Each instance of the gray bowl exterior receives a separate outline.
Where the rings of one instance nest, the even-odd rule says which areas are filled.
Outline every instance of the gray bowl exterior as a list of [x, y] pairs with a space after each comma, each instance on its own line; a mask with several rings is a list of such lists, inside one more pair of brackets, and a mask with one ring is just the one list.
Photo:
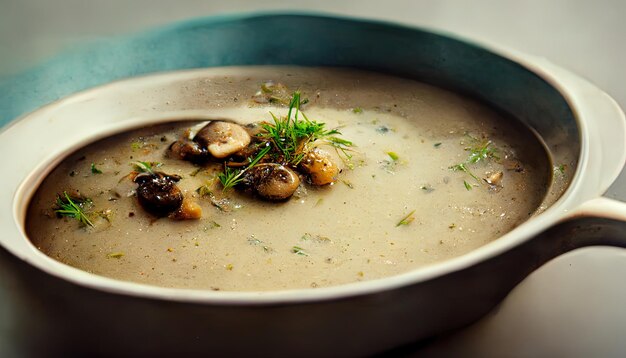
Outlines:
[[0, 289], [5, 297], [3, 324], [7, 333], [4, 339], [10, 343], [12, 352], [22, 356], [139, 356], [184, 355], [297, 357], [343, 356], [364, 356], [396, 349], [390, 353], [394, 355], [413, 349], [426, 339], [466, 326], [483, 316], [505, 297], [512, 288], [535, 269], [554, 257], [573, 249], [590, 245], [610, 245], [626, 247], [626, 223], [605, 218], [580, 218], [561, 223], [514, 249], [465, 269], [424, 282], [378, 293], [317, 302], [264, 305], [230, 305], [185, 303], [126, 296], [83, 287], [49, 275], [18, 259], [0, 248]]
[[[468, 268], [423, 282], [387, 291], [315, 302], [253, 305], [184, 303], [114, 294], [80, 286], [46, 274], [0, 248], [0, 295], [6, 302], [0, 311], [5, 332], [15, 351], [23, 355], [171, 355], [178, 353], [190, 355], [331, 356], [357, 356], [381, 352], [466, 326], [492, 309], [516, 284], [544, 262], [566, 251], [591, 244], [625, 245], [626, 224], [611, 219], [579, 218], [563, 222], [512, 250]], [[372, 70], [426, 81], [467, 94], [515, 116], [538, 132], [549, 147], [565, 142], [576, 159], [580, 150], [580, 136], [574, 114], [561, 94], [543, 79], [517, 63], [472, 44], [422, 30], [376, 22], [308, 15], [252, 15], [202, 19], [129, 37], [110, 39], [69, 52], [25, 73], [0, 82], [0, 125], [48, 103], [81, 90], [123, 78], [163, 71], [227, 65], [265, 65], [340, 66]]]

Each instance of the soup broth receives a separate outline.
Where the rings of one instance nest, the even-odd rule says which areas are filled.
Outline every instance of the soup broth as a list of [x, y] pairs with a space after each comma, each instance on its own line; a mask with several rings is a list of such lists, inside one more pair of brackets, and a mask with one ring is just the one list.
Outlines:
[[[508, 116], [470, 98], [420, 82], [380, 74], [341, 69], [278, 67], [251, 68], [210, 72], [171, 90], [169, 103], [154, 103], [155, 107], [180, 106], [179, 110], [205, 110], [209, 119], [228, 119], [243, 125], [263, 121], [288, 114], [284, 96], [298, 89], [308, 101], [301, 109], [311, 121], [324, 122], [327, 129], [338, 128], [342, 137], [354, 143], [343, 156], [328, 145], [321, 144], [341, 169], [332, 185], [311, 186], [305, 177], [293, 196], [285, 201], [269, 201], [236, 189], [223, 190], [218, 178], [224, 167], [220, 161], [193, 163], [167, 155], [169, 146], [201, 121], [197, 118], [181, 117], [172, 122], [136, 129], [100, 140], [69, 155], [45, 178], [30, 203], [26, 225], [27, 234], [38, 250], [63, 263], [99, 275], [132, 282], [168, 287], [238, 291], [273, 290], [322, 287], [387, 277], [462, 255], [507, 233], [538, 211], [550, 181], [551, 165], [540, 141], [526, 128]], [[140, 206], [131, 173], [138, 162], [149, 163], [163, 172], [182, 177], [177, 183], [184, 196], [202, 208], [202, 217], [190, 221], [155, 217]], [[83, 213], [93, 226], [59, 212], [66, 195], [90, 200]]]

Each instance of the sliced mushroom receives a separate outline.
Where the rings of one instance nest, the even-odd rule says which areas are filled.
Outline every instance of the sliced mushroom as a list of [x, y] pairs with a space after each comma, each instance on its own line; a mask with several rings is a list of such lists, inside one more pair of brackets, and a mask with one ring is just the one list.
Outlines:
[[197, 219], [201, 218], [202, 214], [202, 208], [194, 201], [188, 197], [184, 197], [181, 205], [177, 210], [170, 214], [170, 218], [178, 220], [184, 220]]
[[245, 148], [250, 144], [251, 138], [245, 128], [237, 124], [223, 121], [212, 121], [198, 132], [194, 138], [194, 141], [199, 143], [202, 147], [206, 147], [210, 154], [214, 157], [220, 159], [225, 158], [240, 151]]
[[181, 190], [174, 184], [182, 178], [176, 175], [170, 175], [160, 172], [153, 173], [141, 173], [134, 178], [134, 182], [139, 185], [136, 191], [138, 200], [140, 204], [145, 210], [154, 215], [159, 217], [166, 216], [180, 208], [183, 201], [183, 196]]
[[284, 200], [292, 196], [300, 184], [300, 180], [297, 174], [289, 168], [279, 164], [273, 163], [262, 163], [250, 169], [246, 174], [244, 184], [250, 187], [260, 196], [266, 199], [273, 200]]
[[305, 156], [300, 164], [302, 171], [309, 175], [312, 184], [321, 186], [322, 185], [326, 185], [335, 182], [339, 173], [339, 169], [332, 159], [329, 153], [319, 148], [312, 148]]
[[208, 159], [209, 155], [208, 151], [204, 148], [203, 148], [196, 142], [185, 139], [183, 139], [172, 143], [169, 148], [169, 154], [174, 157], [179, 159], [186, 160], [194, 162], [199, 162], [204, 161]]
[[494, 173], [489, 176], [488, 177], [483, 179], [486, 183], [492, 186], [501, 186], [501, 182], [503, 177], [503, 172], [499, 171], [499, 172]]

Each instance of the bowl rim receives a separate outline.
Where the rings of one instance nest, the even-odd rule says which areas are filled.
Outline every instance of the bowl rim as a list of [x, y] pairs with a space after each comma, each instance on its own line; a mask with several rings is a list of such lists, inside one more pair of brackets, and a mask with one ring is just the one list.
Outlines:
[[[29, 192], [27, 186], [30, 177], [44, 167], [52, 165], [53, 160], [45, 160], [29, 171], [28, 178], [22, 180], [12, 199], [12, 205], [14, 222], [24, 240], [28, 241], [31, 251], [20, 258], [44, 272], [78, 285], [106, 292], [145, 298], [220, 305], [257, 305], [292, 304], [333, 300], [382, 292], [416, 284], [466, 268], [513, 248], [549, 227], [564, 217], [567, 211], [574, 208], [583, 201], [594, 197], [593, 193], [585, 192], [580, 188], [585, 185], [583, 170], [589, 163], [590, 140], [589, 127], [578, 111], [577, 102], [568, 87], [561, 80], [569, 74], [555, 74], [556, 67], [511, 50], [482, 44], [475, 40], [468, 40], [455, 35], [443, 34], [460, 41], [471, 44], [516, 62], [546, 81], [561, 94], [573, 112], [578, 125], [581, 146], [577, 167], [569, 186], [556, 202], [539, 215], [528, 220], [513, 230], [493, 241], [470, 252], [455, 258], [400, 274], [384, 278], [315, 289], [299, 289], [275, 291], [219, 291], [173, 288], [166, 288], [117, 280], [91, 274], [58, 262], [39, 251], [30, 242], [23, 231], [23, 219], [24, 198]], [[0, 130], [0, 138], [15, 129], [18, 123], [27, 121], [38, 113], [62, 106], [69, 100], [75, 100], [108, 86], [155, 76], [152, 74], [113, 82], [77, 93], [41, 108], [12, 122]], [[101, 132], [82, 143], [74, 143], [70, 152], [107, 134]], [[126, 121], [122, 126], [110, 127], [111, 133], [129, 129]], [[251, 15], [217, 17], [217, 21], [226, 21]], [[391, 22], [363, 20], [369, 22], [403, 26]], [[606, 188], [595, 188], [595, 196], [599, 196]], [[138, 119], [132, 126], [148, 123]], [[0, 242], [10, 253], [17, 254]], [[186, 70], [182, 72], [193, 72], [199, 70]], [[143, 119], [152, 122], [155, 118]], [[442, 32], [425, 30], [437, 34]], [[160, 72], [157, 76], [168, 76]]]

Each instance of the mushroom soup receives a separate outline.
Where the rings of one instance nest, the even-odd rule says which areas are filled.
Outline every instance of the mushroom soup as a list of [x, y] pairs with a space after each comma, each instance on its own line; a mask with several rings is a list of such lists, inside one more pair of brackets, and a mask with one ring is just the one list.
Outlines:
[[[462, 255], [503, 235], [539, 211], [550, 180], [551, 166], [542, 145], [532, 132], [511, 118], [469, 98], [420, 82], [373, 73], [338, 69], [282, 67], [223, 68], [177, 84], [167, 103], [155, 103], [155, 108], [180, 111], [176, 121], [133, 130], [100, 140], [69, 155], [44, 179], [29, 205], [26, 228], [33, 245], [52, 258], [85, 271], [117, 279], [159, 286], [219, 290], [274, 290], [329, 286], [385, 277]], [[206, 111], [206, 116], [191, 118], [183, 114], [189, 109]]]

